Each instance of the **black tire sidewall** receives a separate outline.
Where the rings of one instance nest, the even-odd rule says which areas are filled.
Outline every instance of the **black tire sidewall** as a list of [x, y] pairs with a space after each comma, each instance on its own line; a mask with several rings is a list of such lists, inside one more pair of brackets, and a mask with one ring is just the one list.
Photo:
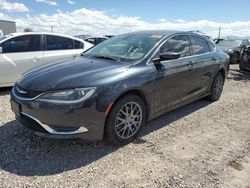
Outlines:
[[[211, 101], [216, 101], [220, 99], [223, 89], [225, 80], [223, 75], [220, 71], [214, 78], [211, 88], [211, 93], [209, 97]], [[222, 79], [223, 83], [222, 90], [221, 89], [220, 93], [216, 92], [214, 89], [214, 84], [216, 83], [217, 79]]]
[[245, 68], [243, 64], [244, 62], [241, 60], [239, 64], [239, 69], [243, 71], [245, 71]]
[[[146, 122], [147, 117], [146, 108], [146, 107], [143, 101], [139, 96], [135, 95], [126, 95], [117, 101], [113, 106], [110, 112], [106, 121], [105, 130], [105, 135], [104, 135], [107, 140], [115, 144], [127, 144], [136, 138], [140, 132], [140, 130]], [[119, 111], [124, 105], [128, 103], [129, 102], [136, 102], [141, 107], [142, 111], [142, 122], [140, 127], [138, 130], [131, 138], [127, 139], [123, 139], [118, 136], [115, 129], [115, 125], [116, 117]]]

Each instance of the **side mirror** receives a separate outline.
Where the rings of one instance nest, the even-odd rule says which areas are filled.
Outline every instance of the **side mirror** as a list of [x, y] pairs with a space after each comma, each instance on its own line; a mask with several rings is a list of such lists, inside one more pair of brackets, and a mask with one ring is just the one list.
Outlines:
[[181, 55], [179, 54], [181, 53], [171, 52], [162, 52], [164, 53], [160, 53], [160, 55], [159, 55], [161, 60], [163, 61], [166, 60], [170, 60], [179, 59]]
[[160, 52], [159, 58], [152, 59], [154, 60], [152, 61], [156, 64], [158, 64], [162, 61], [170, 60], [179, 59], [181, 55], [179, 54], [181, 53], [171, 52], [162, 52], [161, 54]]
[[0, 53], [3, 53], [2, 47], [0, 47]]

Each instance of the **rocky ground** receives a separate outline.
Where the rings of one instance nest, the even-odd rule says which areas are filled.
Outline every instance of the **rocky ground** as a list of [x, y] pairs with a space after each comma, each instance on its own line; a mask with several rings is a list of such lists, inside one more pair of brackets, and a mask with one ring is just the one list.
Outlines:
[[233, 65], [231, 69], [221, 100], [212, 104], [205, 100], [200, 100], [164, 115], [148, 123], [143, 129], [139, 138], [132, 143], [122, 147], [112, 145], [104, 141], [95, 143], [78, 143], [70, 141], [61, 141], [44, 139], [36, 136], [18, 124], [15, 120], [9, 104], [9, 95], [10, 89], [0, 89], [0, 187], [198, 187], [215, 187], [250, 188], [250, 73], [245, 73], [238, 70], [238, 65]]

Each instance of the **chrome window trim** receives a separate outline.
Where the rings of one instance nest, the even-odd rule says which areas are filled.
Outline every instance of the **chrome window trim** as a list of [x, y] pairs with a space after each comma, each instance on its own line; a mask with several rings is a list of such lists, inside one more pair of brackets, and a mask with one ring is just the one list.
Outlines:
[[[152, 64], [152, 60], [160, 49], [164, 43], [168, 41], [171, 38], [177, 36], [181, 36], [186, 35], [187, 37], [192, 36], [194, 36], [199, 37], [208, 42], [210, 41], [207, 40], [203, 38], [205, 37], [199, 36], [192, 34], [178, 33], [180, 34], [174, 34], [170, 36], [166, 37], [158, 43], [162, 42], [162, 44], [157, 48], [153, 54], [149, 59], [147, 63], [148, 64]], [[178, 60], [182, 60], [184, 59], [196, 57], [212, 54], [216, 52], [217, 50], [217, 46], [216, 46], [210, 42], [215, 47], [213, 51], [201, 54], [192, 55], [179, 58]], [[191, 41], [190, 40], [191, 49], [192, 47]]]

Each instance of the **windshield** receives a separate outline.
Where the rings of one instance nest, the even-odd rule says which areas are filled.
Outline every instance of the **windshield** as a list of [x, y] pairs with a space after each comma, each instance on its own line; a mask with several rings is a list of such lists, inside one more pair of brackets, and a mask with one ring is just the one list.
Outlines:
[[223, 48], [232, 48], [239, 47], [241, 45], [242, 41], [240, 40], [219, 40], [217, 43], [217, 45]]
[[132, 62], [136, 61], [145, 56], [163, 37], [163, 35], [141, 34], [123, 34], [125, 35], [120, 35], [107, 40], [90, 50], [84, 55], [89, 56], [90, 56], [102, 58], [111, 59], [119, 61], [123, 61]]

